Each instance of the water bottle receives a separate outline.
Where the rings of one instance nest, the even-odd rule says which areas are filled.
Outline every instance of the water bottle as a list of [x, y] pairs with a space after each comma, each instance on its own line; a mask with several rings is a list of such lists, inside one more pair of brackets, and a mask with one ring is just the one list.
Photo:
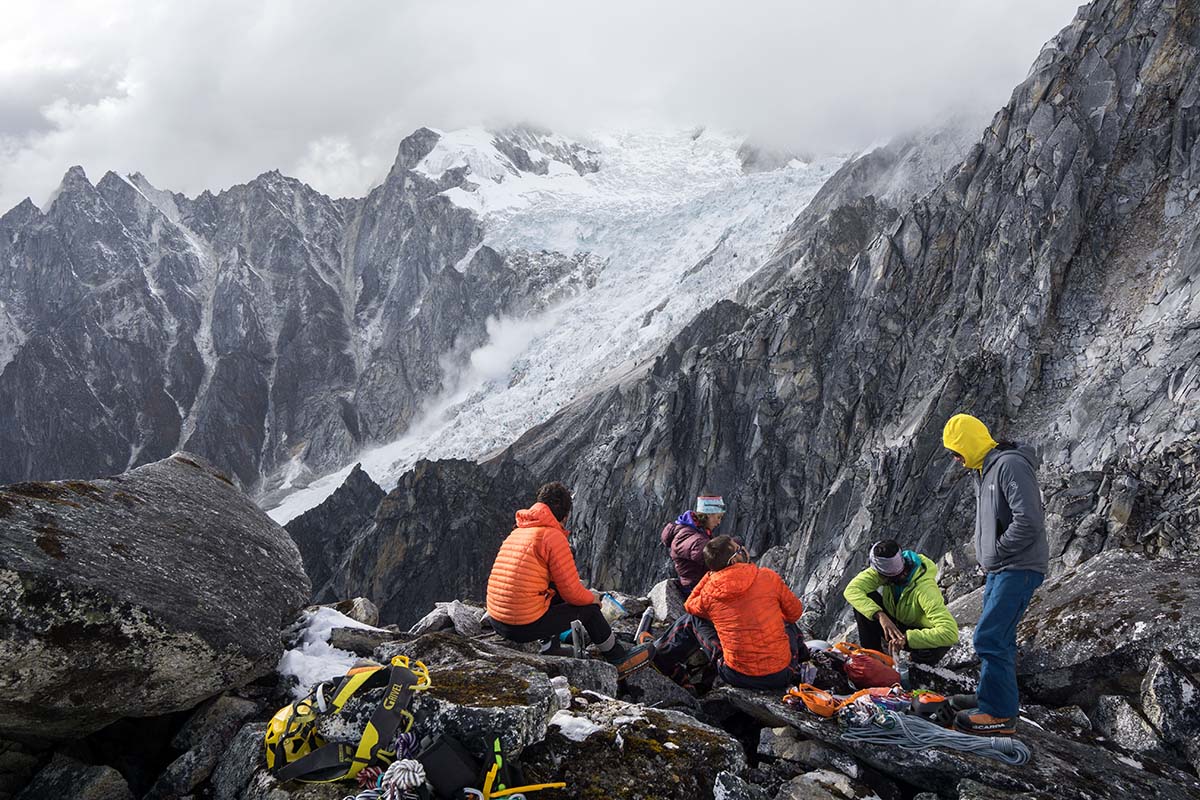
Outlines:
[[640, 643], [642, 639], [642, 635], [650, 630], [652, 624], [655, 618], [655, 612], [653, 607], [648, 607], [643, 613], [634, 638], [635, 643]]
[[898, 648], [895, 652], [894, 660], [896, 669], [900, 677], [900, 684], [903, 689], [907, 690], [911, 690], [909, 667], [909, 659], [907, 654], [902, 648]]

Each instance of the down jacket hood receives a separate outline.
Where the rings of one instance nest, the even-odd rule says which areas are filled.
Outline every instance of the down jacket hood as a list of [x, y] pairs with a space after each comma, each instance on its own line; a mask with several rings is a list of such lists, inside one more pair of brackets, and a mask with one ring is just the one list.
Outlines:
[[682, 528], [689, 528], [697, 530], [701, 530], [694, 518], [693, 513], [691, 510], [685, 512], [675, 519], [673, 524], [666, 525], [662, 531], [660, 537], [664, 546], [670, 548], [674, 540]]
[[982, 468], [985, 456], [996, 447], [997, 443], [990, 434], [989, 430], [983, 422], [969, 414], [956, 414], [946, 423], [943, 433], [943, 441], [944, 447], [957, 453], [963, 457], [965, 466], [976, 471]]
[[518, 510], [515, 515], [516, 528], [531, 528], [540, 527], [557, 528], [567, 532], [546, 504], [538, 502], [528, 509]]
[[707, 593], [712, 597], [724, 600], [732, 600], [745, 594], [758, 575], [760, 568], [752, 563], [735, 563], [727, 566], [719, 571], [709, 573]]

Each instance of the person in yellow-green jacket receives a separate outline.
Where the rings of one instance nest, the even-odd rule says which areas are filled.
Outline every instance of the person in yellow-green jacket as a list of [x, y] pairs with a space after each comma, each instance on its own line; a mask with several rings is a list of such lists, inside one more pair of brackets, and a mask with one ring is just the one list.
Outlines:
[[869, 553], [869, 566], [850, 581], [843, 594], [854, 609], [860, 643], [863, 647], [883, 651], [902, 649], [910, 652], [912, 661], [928, 665], [937, 664], [959, 640], [958, 627], [936, 582], [937, 567], [929, 558], [911, 550], [902, 550], [894, 539], [875, 542]]

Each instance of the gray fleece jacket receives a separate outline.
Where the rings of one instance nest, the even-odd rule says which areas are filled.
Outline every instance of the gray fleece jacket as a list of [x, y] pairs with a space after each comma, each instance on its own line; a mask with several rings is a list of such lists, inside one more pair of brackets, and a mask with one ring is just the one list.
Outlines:
[[1044, 575], [1048, 572], [1049, 549], [1045, 530], [1044, 507], [1036, 476], [1039, 460], [1031, 447], [1022, 446], [1006, 448], [1002, 445], [988, 452], [984, 458], [982, 468], [975, 478], [977, 509], [974, 543], [978, 561], [985, 571], [990, 573], [1008, 570], [1032, 570]]

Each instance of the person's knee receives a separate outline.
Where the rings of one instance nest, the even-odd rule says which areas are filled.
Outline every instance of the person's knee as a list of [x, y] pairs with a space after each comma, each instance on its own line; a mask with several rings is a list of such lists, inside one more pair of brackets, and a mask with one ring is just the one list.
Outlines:
[[978, 656], [994, 661], [1007, 662], [1015, 662], [1015, 648], [1011, 647], [1004, 643], [988, 638], [975, 640], [975, 651]]

